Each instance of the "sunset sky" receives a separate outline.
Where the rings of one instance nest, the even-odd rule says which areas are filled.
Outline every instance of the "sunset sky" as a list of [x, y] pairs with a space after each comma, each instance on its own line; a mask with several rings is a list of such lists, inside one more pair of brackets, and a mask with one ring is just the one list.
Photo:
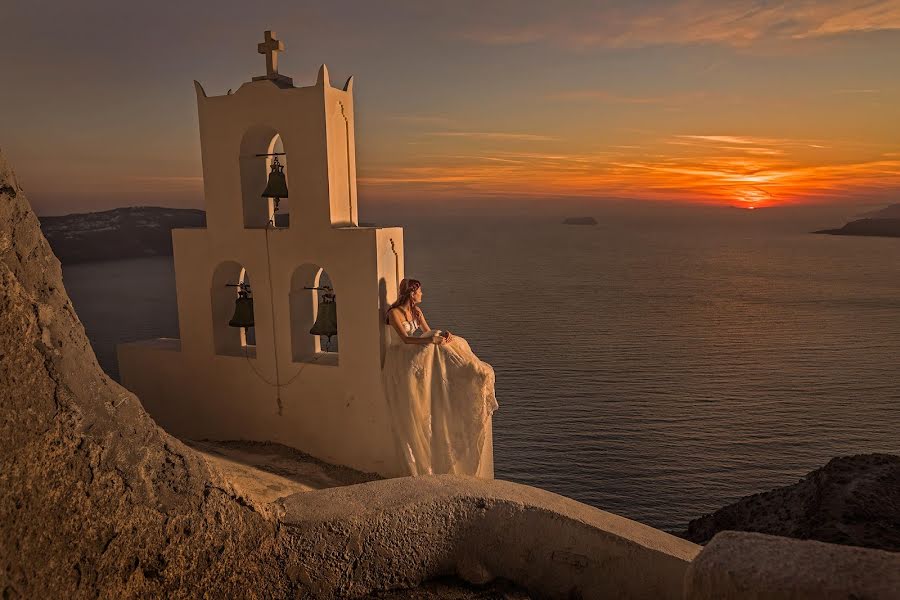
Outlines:
[[12, 0], [0, 6], [0, 146], [14, 167], [38, 214], [62, 214], [131, 205], [203, 207], [194, 78], [215, 96], [265, 72], [264, 58], [255, 51], [264, 29], [273, 29], [286, 45], [279, 68], [299, 85], [311, 85], [320, 63], [327, 63], [335, 86], [354, 74], [360, 202], [436, 202], [449, 199], [579, 198], [690, 201], [745, 207], [803, 203], [900, 201], [900, 1], [735, 2], [704, 0], [669, 2], [288, 2], [53, 2]]

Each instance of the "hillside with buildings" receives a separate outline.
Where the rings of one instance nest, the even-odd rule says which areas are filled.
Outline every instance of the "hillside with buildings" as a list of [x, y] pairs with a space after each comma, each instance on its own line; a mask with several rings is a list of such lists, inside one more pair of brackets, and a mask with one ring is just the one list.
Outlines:
[[205, 227], [205, 211], [193, 209], [175, 209], [156, 207], [125, 207], [106, 211], [43, 217], [40, 218], [41, 228], [51, 247], [64, 264], [72, 264], [104, 260], [172, 255], [172, 228]]
[[[172, 230], [182, 228], [200, 228], [206, 226], [206, 212], [199, 209], [189, 209], [146, 206], [123, 207], [105, 211], [39, 217], [41, 228], [55, 254], [64, 265], [99, 261], [158, 256], [173, 256]], [[276, 227], [288, 227], [290, 214], [278, 213], [275, 218]], [[360, 223], [361, 226], [372, 226], [372, 223]]]

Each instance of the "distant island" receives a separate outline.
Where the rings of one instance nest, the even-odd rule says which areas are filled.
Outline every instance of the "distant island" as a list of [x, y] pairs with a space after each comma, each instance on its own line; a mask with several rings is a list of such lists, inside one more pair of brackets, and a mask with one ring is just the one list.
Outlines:
[[[205, 211], [198, 209], [187, 209], [140, 206], [118, 208], [106, 211], [39, 217], [41, 228], [54, 253], [64, 265], [110, 260], [173, 255], [171, 229], [206, 227]], [[276, 214], [277, 227], [289, 226], [289, 213]], [[373, 223], [363, 222], [359, 226], [374, 227]]]
[[205, 211], [194, 209], [179, 209], [143, 206], [119, 208], [106, 211], [58, 216], [39, 217], [41, 228], [54, 253], [64, 265], [106, 260], [172, 255], [172, 244], [171, 229], [178, 228], [205, 227]]
[[886, 219], [866, 218], [849, 222], [840, 228], [815, 231], [812, 233], [835, 235], [870, 236], [887, 237], [900, 237], [900, 218], [894, 219]]
[[568, 217], [563, 220], [563, 224], [572, 225], [596, 225], [599, 223], [594, 217], [589, 216], [585, 217]]
[[861, 215], [863, 218], [852, 221], [839, 228], [814, 231], [813, 233], [835, 235], [894, 237], [900, 237], [900, 202], [882, 209]]

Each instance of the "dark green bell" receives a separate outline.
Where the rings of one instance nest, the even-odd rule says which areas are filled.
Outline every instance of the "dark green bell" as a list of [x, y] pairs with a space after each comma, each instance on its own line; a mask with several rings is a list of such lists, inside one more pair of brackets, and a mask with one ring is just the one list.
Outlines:
[[272, 198], [276, 200], [284, 198], [288, 198], [288, 192], [284, 170], [284, 166], [280, 164], [276, 156], [272, 163], [267, 185], [260, 197], [267, 198]]
[[246, 328], [254, 326], [253, 299], [243, 294], [236, 299], [235, 312], [228, 324], [233, 327], [241, 327]]
[[318, 335], [331, 337], [337, 334], [337, 319], [336, 304], [333, 299], [328, 300], [326, 295], [326, 299], [319, 304], [316, 320], [309, 332], [314, 335]]

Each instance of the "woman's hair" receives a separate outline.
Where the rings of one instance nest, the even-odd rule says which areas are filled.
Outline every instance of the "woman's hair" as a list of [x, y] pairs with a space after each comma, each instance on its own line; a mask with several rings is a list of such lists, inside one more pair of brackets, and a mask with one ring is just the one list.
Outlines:
[[411, 298], [415, 291], [421, 288], [421, 282], [415, 279], [408, 279], [404, 278], [401, 282], [399, 288], [398, 297], [396, 301], [390, 305], [385, 314], [385, 322], [389, 324], [389, 311], [408, 302], [409, 302], [413, 320], [422, 312], [417, 307], [415, 303]]

